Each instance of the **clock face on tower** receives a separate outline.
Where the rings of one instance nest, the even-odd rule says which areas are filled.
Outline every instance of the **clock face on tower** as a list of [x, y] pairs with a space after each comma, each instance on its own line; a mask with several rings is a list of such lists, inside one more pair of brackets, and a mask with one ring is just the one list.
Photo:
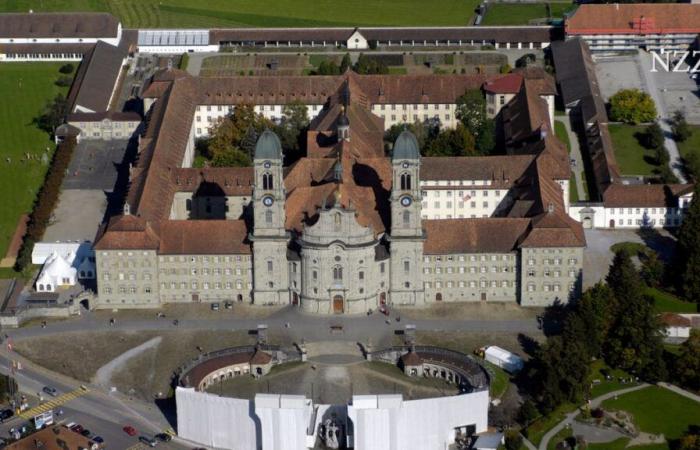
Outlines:
[[270, 161], [265, 161], [263, 164], [264, 168], [268, 169], [272, 166], [271, 165]]
[[272, 205], [274, 201], [272, 197], [270, 196], [264, 196], [262, 200], [263, 205], [267, 206], [268, 207]]
[[411, 205], [412, 204], [412, 200], [411, 197], [407, 196], [403, 196], [405, 197], [401, 197], [400, 202], [402, 206], [407, 207]]
[[407, 162], [403, 162], [402, 165], [403, 168], [405, 169], [409, 168], [409, 163]]

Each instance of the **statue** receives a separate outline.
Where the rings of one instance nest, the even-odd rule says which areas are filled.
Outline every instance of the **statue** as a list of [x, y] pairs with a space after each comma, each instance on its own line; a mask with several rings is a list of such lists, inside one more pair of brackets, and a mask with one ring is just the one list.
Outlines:
[[325, 420], [321, 428], [321, 439], [327, 448], [332, 449], [340, 449], [341, 435], [342, 432], [340, 426], [336, 422], [335, 418], [330, 418]]

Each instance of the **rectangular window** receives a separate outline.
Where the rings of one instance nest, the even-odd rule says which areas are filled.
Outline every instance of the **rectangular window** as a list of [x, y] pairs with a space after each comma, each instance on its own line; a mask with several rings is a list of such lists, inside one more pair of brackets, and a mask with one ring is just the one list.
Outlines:
[[272, 272], [273, 270], [273, 262], [271, 261], [267, 261], [267, 268], [268, 272]]

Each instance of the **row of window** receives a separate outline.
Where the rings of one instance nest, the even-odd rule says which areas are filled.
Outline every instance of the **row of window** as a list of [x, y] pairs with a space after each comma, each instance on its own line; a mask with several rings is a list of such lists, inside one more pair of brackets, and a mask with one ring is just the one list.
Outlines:
[[245, 268], [239, 267], [233, 268], [200, 268], [185, 268], [179, 269], [174, 267], [167, 269], [164, 268], [159, 270], [160, 275], [175, 275], [179, 274], [186, 275], [198, 275], [207, 276], [212, 275], [216, 276], [225, 275], [235, 275], [239, 276], [245, 273], [250, 274], [252, 273], [252, 268]]
[[[457, 268], [447, 267], [444, 269], [444, 273], [450, 274], [457, 273], [463, 274], [468, 273], [472, 274], [481, 273], [503, 273], [514, 272], [514, 266], [491, 266], [491, 267], [483, 266], [478, 267], [474, 266], [466, 267], [462, 266]], [[424, 267], [424, 274], [430, 274], [434, 272], [436, 274], [443, 274], [443, 267], [436, 267], [434, 270], [429, 267]]]
[[[442, 191], [444, 190], [431, 190], [429, 191], [422, 191], [422, 196], [427, 197], [431, 196], [436, 198], [441, 196], [441, 192], [445, 192], [445, 196], [449, 198], [453, 196], [453, 190]], [[473, 190], [470, 191], [469, 194], [465, 194], [465, 191], [459, 190], [461, 191], [456, 191], [456, 196], [464, 200], [469, 200], [469, 199], [477, 197], [477, 191]], [[482, 194], [481, 193], [482, 197], [488, 197], [490, 190], [481, 190]], [[501, 196], [501, 190], [495, 190], [493, 194], [497, 197]]]
[[[384, 119], [389, 119], [392, 121], [397, 121], [397, 115], [393, 114], [389, 115], [382, 114], [379, 114], [379, 116]], [[405, 122], [409, 120], [407, 115], [403, 113], [400, 120]], [[451, 115], [449, 114], [444, 114], [444, 121], [451, 121]], [[423, 114], [422, 120], [426, 122], [429, 118], [429, 114]], [[440, 120], [439, 114], [435, 114], [432, 118]]]
[[229, 263], [234, 261], [236, 262], [247, 261], [251, 260], [249, 255], [236, 255], [232, 256], [164, 256], [159, 256], [159, 262], [192, 262], [190, 263], [198, 262], [205, 263], [203, 264], [225, 262]]
[[[561, 270], [554, 270], [547, 268], [542, 270], [542, 275], [545, 277], [552, 277], [556, 278], [561, 277]], [[538, 272], [534, 269], [527, 269], [527, 277], [533, 277], [537, 276]], [[572, 278], [577, 276], [578, 271], [573, 269], [568, 271], [568, 276]]]
[[[657, 208], [617, 208], [611, 208], [610, 211], [611, 214], [619, 213], [620, 214], [625, 214], [625, 210], [627, 214], [650, 214], [657, 214]], [[682, 208], [658, 208], [658, 213], [661, 214], [668, 214], [666, 215], [675, 214], [679, 215], [682, 214]], [[688, 201], [686, 200], [684, 203], [683, 208], [687, 208]]]
[[[492, 180], [478, 180], [473, 179], [469, 180], [421, 180], [421, 185], [424, 186], [489, 186], [493, 184]], [[462, 193], [459, 194], [462, 195]]]
[[[135, 281], [139, 278], [135, 272], [130, 272], [127, 274], [121, 272], [117, 274], [117, 279], [121, 281], [126, 280]], [[141, 280], [148, 281], [152, 280], [152, 276], [150, 272], [145, 272], [141, 274]], [[102, 276], [103, 281], [111, 281], [111, 274], [106, 272]]]
[[81, 59], [83, 54], [69, 53], [46, 53], [16, 54], [10, 53], [5, 55], [7, 59]]
[[[507, 261], [513, 259], [514, 256], [506, 254], [500, 255], [487, 255], [483, 254], [478, 256], [473, 254], [468, 256], [468, 260], [472, 262], [479, 261]], [[448, 261], [446, 262], [456, 261], [463, 262], [467, 260], [467, 255], [460, 255], [456, 256], [450, 255], [445, 256], [439, 255], [437, 256], [424, 256], [424, 263]]]
[[[626, 221], [626, 226], [637, 225], [635, 226], [649, 225], [656, 226], [656, 219], [646, 219], [648, 220], [640, 219], [627, 219], [625, 222], [625, 219], [617, 219], [617, 226], [624, 226]], [[678, 226], [681, 222], [681, 218], [674, 218], [666, 220], [662, 218], [657, 222], [661, 225]]]
[[[425, 219], [433, 219], [437, 220], [442, 218], [443, 217], [439, 214], [434, 214], [431, 216], [423, 213], [422, 218]], [[462, 219], [466, 217], [465, 214], [459, 214], [455, 217]], [[447, 219], [451, 219], [453, 218], [453, 214], [448, 214], [444, 217]], [[489, 214], [482, 214], [482, 215], [478, 217], [485, 218], [489, 217]], [[468, 216], [471, 218], [477, 218], [477, 214], [472, 214]]]
[[[414, 111], [419, 109], [419, 104], [408, 105], [406, 104], [399, 104], [401, 105], [393, 104], [390, 105], [386, 104], [378, 104], [379, 110], [383, 111], [388, 108], [392, 111], [396, 111], [398, 106], [400, 110], [406, 111], [412, 107]], [[433, 107], [436, 110], [443, 109], [448, 112], [455, 104], [434, 104]], [[422, 104], [422, 110], [428, 110], [430, 106], [429, 104]]]
[[[557, 292], [561, 291], [561, 286], [559, 283], [549, 284], [545, 283], [542, 287], [543, 292]], [[536, 285], [533, 283], [528, 283], [526, 288], [528, 292], [536, 292]], [[568, 290], [573, 290], [575, 287], [575, 283], [568, 283]]]
[[[433, 208], [437, 209], [441, 208], [441, 202], [436, 200], [433, 204]], [[465, 208], [465, 202], [459, 201], [457, 206], [460, 210]], [[454, 203], [448, 200], [445, 204], [445, 208], [452, 208]], [[470, 208], [477, 208], [477, 201], [471, 201], [469, 205]], [[482, 208], [489, 208], [489, 201], [482, 201]], [[428, 209], [429, 207], [429, 202], [425, 201], [421, 203], [423, 208]]]
[[423, 286], [427, 289], [431, 289], [434, 286], [437, 290], [444, 287], [449, 288], [457, 287], [462, 288], [470, 287], [468, 288], [477, 288], [475, 287], [485, 288], [489, 287], [494, 288], [500, 287], [505, 288], [511, 288], [515, 286], [515, 282], [506, 280], [500, 281], [490, 280], [492, 281], [480, 280], [478, 283], [474, 280], [470, 281], [460, 281], [456, 283], [452, 281], [448, 281], [444, 284], [442, 281], [430, 282], [425, 282]]
[[[562, 265], [563, 260], [560, 256], [556, 258], [546, 258], [542, 260], [542, 264], [549, 265]], [[528, 258], [527, 263], [528, 266], [534, 266], [537, 262], [535, 258]], [[575, 265], [579, 262], [577, 258], [569, 258], [567, 262], [570, 265]]]
[[[224, 112], [225, 111], [229, 113], [233, 112], [235, 106], [231, 105], [200, 105], [197, 110], [202, 111], [206, 109], [207, 113], [213, 111]], [[255, 105], [262, 111], [282, 111], [285, 105]], [[322, 105], [307, 105], [307, 108], [312, 111], [318, 111], [322, 109]], [[197, 121], [200, 121], [200, 116], [197, 116]]]

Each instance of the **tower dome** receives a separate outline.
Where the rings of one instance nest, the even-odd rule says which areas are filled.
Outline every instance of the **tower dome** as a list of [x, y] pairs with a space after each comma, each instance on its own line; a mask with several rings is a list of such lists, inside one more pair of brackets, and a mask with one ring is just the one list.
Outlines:
[[414, 134], [408, 130], [404, 130], [398, 137], [394, 143], [392, 159], [396, 160], [403, 159], [420, 159], [420, 152], [417, 140]]
[[282, 159], [282, 150], [281, 143], [277, 135], [267, 128], [260, 136], [257, 141], [255, 148], [254, 159]]

